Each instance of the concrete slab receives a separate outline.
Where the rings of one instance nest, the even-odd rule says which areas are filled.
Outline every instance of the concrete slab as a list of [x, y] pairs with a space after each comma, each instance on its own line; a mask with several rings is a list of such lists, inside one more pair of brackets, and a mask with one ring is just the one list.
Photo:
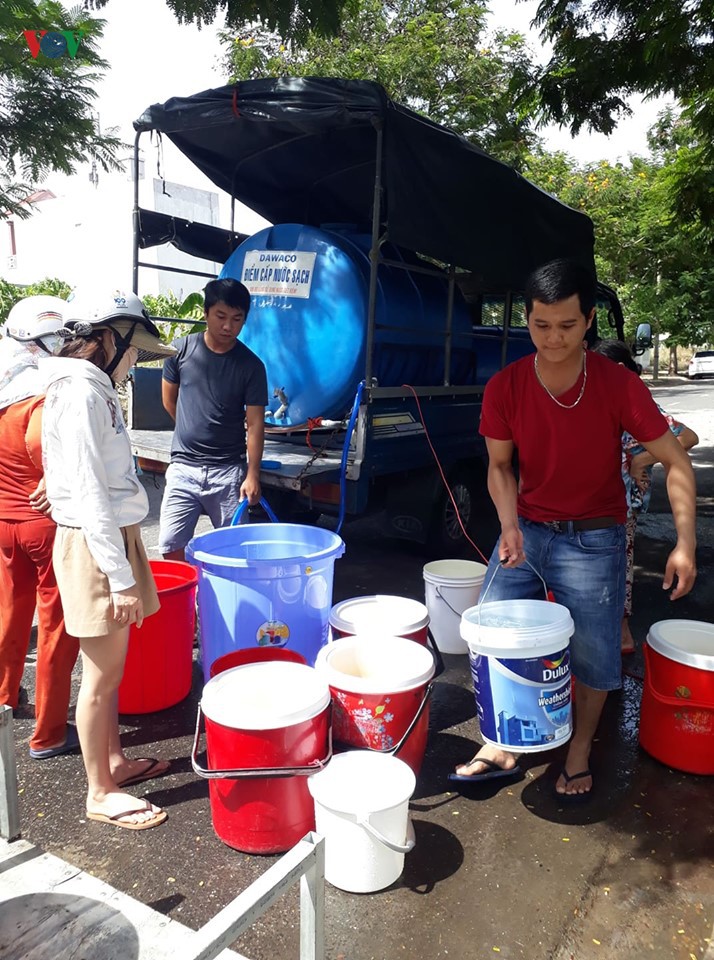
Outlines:
[[[0, 840], [0, 952], [4, 960], [58, 960], [65, 957], [87, 956], [95, 960], [173, 960], [184, 955], [194, 935], [192, 930], [114, 888], [110, 885], [25, 841], [10, 843]], [[217, 960], [248, 960], [231, 950], [223, 950]]]

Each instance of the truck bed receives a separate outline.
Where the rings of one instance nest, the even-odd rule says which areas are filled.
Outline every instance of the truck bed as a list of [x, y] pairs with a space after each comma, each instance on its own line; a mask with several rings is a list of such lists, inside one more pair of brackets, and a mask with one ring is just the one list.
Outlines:
[[[277, 487], [299, 491], [306, 478], [314, 481], [318, 476], [327, 481], [331, 473], [337, 476], [339, 470], [341, 455], [339, 451], [331, 450], [326, 451], [308, 466], [312, 453], [307, 446], [301, 447], [294, 444], [266, 438], [263, 459], [279, 461], [281, 467], [274, 469], [261, 469], [260, 476], [261, 484], [270, 487]], [[165, 464], [170, 463], [170, 451], [173, 432], [169, 430], [155, 430], [129, 429], [132, 452], [136, 457]]]

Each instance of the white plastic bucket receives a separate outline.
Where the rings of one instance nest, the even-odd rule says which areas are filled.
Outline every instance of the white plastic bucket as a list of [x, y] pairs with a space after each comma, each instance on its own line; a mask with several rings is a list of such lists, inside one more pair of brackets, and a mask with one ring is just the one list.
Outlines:
[[329, 621], [333, 638], [359, 634], [364, 635], [374, 634], [406, 637], [427, 646], [429, 615], [426, 607], [418, 601], [398, 596], [386, 595], [374, 595], [348, 599], [335, 604], [330, 612]]
[[467, 654], [469, 650], [460, 633], [461, 613], [478, 602], [487, 567], [475, 561], [449, 559], [430, 562], [423, 567], [423, 574], [425, 585], [425, 598], [431, 624], [432, 635], [438, 648], [443, 653], [454, 654]]
[[383, 889], [396, 881], [402, 873], [405, 854], [415, 846], [408, 819], [408, 804], [416, 785], [415, 775], [407, 764], [392, 756], [366, 751], [351, 751], [333, 757], [326, 768], [309, 778], [308, 786], [315, 802], [316, 832], [325, 837], [325, 877], [332, 885], [348, 892], [365, 893]]
[[561, 604], [538, 600], [509, 600], [484, 603], [464, 611], [461, 622], [461, 634], [469, 647], [477, 710], [482, 736], [487, 743], [522, 753], [556, 748], [569, 739], [571, 732], [571, 686], [569, 642], [575, 628], [569, 610]]

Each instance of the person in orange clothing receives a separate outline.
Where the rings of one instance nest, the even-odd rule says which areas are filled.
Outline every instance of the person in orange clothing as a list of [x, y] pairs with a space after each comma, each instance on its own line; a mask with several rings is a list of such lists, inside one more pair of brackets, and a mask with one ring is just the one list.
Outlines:
[[0, 342], [0, 540], [0, 702], [17, 710], [20, 685], [36, 608], [38, 615], [36, 684], [35, 691], [36, 725], [30, 743], [30, 757], [42, 760], [78, 749], [79, 743], [76, 728], [67, 722], [73, 668], [78, 655], [79, 641], [67, 634], [52, 562], [56, 525], [46, 512], [50, 507], [44, 496], [41, 442], [41, 424], [44, 388], [37, 361], [42, 354], [53, 354], [62, 344], [64, 301], [57, 297], [33, 296], [18, 302], [10, 312]]

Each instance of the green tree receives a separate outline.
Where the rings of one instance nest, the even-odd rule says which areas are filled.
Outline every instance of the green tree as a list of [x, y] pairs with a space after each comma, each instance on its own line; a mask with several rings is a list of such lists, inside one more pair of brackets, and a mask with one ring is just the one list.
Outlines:
[[703, 228], [711, 233], [714, 222], [714, 6], [711, 0], [658, 0], [651, 2], [628, 0], [541, 0], [534, 21], [545, 41], [552, 43], [552, 57], [536, 82], [537, 96], [544, 119], [568, 126], [574, 134], [584, 127], [610, 134], [620, 119], [632, 112], [627, 101], [634, 93], [647, 97], [671, 94], [679, 103], [683, 116], [699, 144], [691, 151], [677, 172], [674, 206], [684, 220], [694, 215], [701, 218]]
[[[333, 35], [338, 31], [343, 10], [350, 7], [352, 0], [167, 0], [167, 4], [180, 23], [195, 23], [199, 28], [203, 25], [212, 23], [220, 13], [225, 12], [227, 27], [234, 28], [245, 22], [260, 22], [266, 29], [278, 31], [281, 36], [300, 40], [311, 30], [322, 35]], [[85, 8], [103, 9], [110, 0], [85, 0]]]
[[[70, 174], [78, 163], [93, 159], [105, 169], [118, 167], [113, 155], [121, 142], [110, 133], [102, 135], [97, 129], [92, 110], [98, 82], [106, 65], [97, 54], [97, 43], [102, 34], [103, 22], [89, 17], [79, 8], [68, 10], [55, 0], [13, 0], [0, 6], [0, 216], [28, 217], [31, 213], [31, 206], [23, 202], [48, 172], [57, 171]], [[34, 59], [24, 36], [24, 30], [82, 31], [75, 58], [68, 55], [51, 57], [40, 51]]]
[[[178, 337], [201, 331], [205, 329], [203, 298], [202, 293], [191, 293], [181, 302], [172, 292], [166, 294], [154, 295], [148, 294], [143, 296], [142, 300], [151, 317], [158, 320], [157, 325], [164, 341], [170, 343]], [[167, 322], [163, 322], [160, 318], [166, 318]]]
[[241, 80], [264, 76], [325, 76], [373, 80], [382, 84], [392, 98], [457, 131], [497, 157], [517, 166], [537, 141], [527, 101], [518, 98], [517, 91], [526, 89], [534, 71], [523, 37], [517, 33], [487, 32], [487, 5], [460, 0], [360, 0], [344, 18], [339, 34], [331, 39], [310, 31], [302, 44], [288, 44], [277, 35], [243, 26], [238, 36], [228, 34], [228, 65], [232, 78]]
[[710, 340], [714, 313], [714, 268], [707, 246], [702, 244], [696, 222], [682, 223], [672, 205], [671, 164], [663, 151], [647, 159], [634, 157], [630, 163], [611, 164], [604, 160], [580, 166], [564, 154], [549, 154], [541, 150], [529, 158], [525, 174], [531, 179], [569, 205], [587, 213], [594, 221], [597, 274], [617, 289], [625, 312], [627, 336], [632, 337], [638, 323], [645, 321], [670, 334], [668, 343], [675, 347], [690, 344], [700, 345]]

